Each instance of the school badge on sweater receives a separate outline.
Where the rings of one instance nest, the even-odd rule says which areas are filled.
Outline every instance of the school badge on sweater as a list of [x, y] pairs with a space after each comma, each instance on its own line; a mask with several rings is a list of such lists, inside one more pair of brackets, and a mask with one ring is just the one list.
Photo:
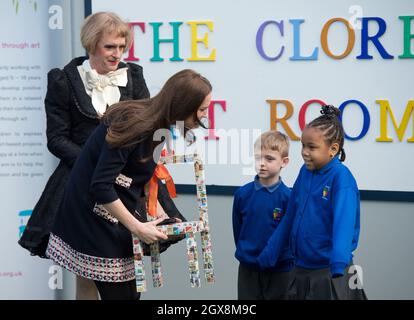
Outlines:
[[330, 193], [330, 186], [325, 186], [323, 189], [322, 194], [322, 198], [326, 200], [328, 200], [328, 197]]
[[273, 220], [278, 221], [280, 221], [283, 215], [281, 208], [275, 208], [273, 211]]

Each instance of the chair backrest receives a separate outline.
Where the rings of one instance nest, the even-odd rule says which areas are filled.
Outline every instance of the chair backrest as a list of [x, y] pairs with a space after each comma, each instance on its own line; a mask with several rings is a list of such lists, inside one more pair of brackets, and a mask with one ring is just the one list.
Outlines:
[[204, 167], [203, 162], [201, 158], [196, 152], [192, 154], [178, 155], [172, 155], [164, 156], [160, 158], [159, 163], [166, 165], [171, 164], [189, 164], [193, 163], [194, 166], [195, 182], [197, 196], [198, 208], [199, 217], [198, 218], [205, 228], [208, 228], [208, 217], [207, 196], [205, 182]]

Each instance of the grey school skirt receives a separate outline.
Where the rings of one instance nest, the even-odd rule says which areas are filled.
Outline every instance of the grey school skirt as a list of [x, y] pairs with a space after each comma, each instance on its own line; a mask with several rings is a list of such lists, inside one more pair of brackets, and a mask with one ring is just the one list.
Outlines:
[[336, 278], [331, 278], [330, 268], [322, 269], [307, 269], [297, 266], [294, 270], [294, 280], [289, 295], [298, 300], [368, 300], [362, 286], [362, 280], [355, 268], [349, 269], [354, 265], [352, 264], [345, 269], [344, 276]]

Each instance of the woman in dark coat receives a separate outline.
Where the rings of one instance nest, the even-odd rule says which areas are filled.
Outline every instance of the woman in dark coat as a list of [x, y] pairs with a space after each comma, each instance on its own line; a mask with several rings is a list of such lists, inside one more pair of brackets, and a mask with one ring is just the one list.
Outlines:
[[[40, 198], [36, 205], [19, 242], [21, 246], [29, 250], [31, 254], [46, 258], [45, 252], [56, 213], [63, 197], [64, 187], [67, 181], [71, 169], [79, 155], [82, 147], [92, 132], [98, 125], [103, 114], [108, 106], [119, 101], [149, 98], [149, 93], [142, 72], [142, 67], [135, 64], [120, 62], [120, 58], [130, 45], [131, 37], [129, 26], [116, 15], [108, 12], [99, 12], [88, 17], [85, 21], [81, 31], [81, 38], [82, 44], [88, 53], [88, 57], [79, 57], [72, 60], [62, 69], [52, 69], [48, 74], [48, 84], [45, 102], [47, 121], [47, 145], [50, 152], [60, 159], [59, 165], [50, 177]], [[165, 187], [161, 186], [160, 191], [160, 202], [166, 211], [172, 215], [180, 216], [178, 211], [166, 193]]]
[[104, 115], [103, 121], [90, 136], [76, 161], [66, 186], [63, 200], [60, 205], [50, 237], [46, 253], [55, 262], [78, 276], [94, 280], [102, 299], [139, 299], [139, 293], [136, 292], [132, 242], [132, 234], [136, 235], [140, 240], [148, 244], [168, 238], [156, 228], [156, 224], [161, 222], [163, 218], [144, 223], [140, 218], [145, 213], [139, 204], [139, 198], [143, 191], [145, 185], [153, 175], [159, 156], [160, 142], [153, 138], [155, 133], [164, 128], [167, 138], [171, 125], [183, 120], [186, 130], [198, 127], [201, 119], [206, 117], [211, 98], [211, 86], [207, 79], [192, 70], [183, 70], [171, 77], [157, 95], [151, 99], [136, 101], [123, 101], [110, 108]]

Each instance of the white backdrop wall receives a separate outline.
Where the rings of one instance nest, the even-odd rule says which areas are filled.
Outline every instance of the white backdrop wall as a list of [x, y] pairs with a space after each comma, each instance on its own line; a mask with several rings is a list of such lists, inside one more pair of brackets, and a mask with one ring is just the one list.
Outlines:
[[[108, 0], [93, 1], [93, 11], [111, 10], [132, 21], [146, 22], [146, 34], [136, 30], [135, 55], [139, 57], [151, 93], [155, 94], [170, 75], [184, 67], [198, 69], [213, 82], [215, 100], [226, 100], [226, 112], [216, 105], [216, 128], [270, 129], [270, 108], [265, 99], [284, 99], [292, 101], [294, 114], [288, 123], [299, 136], [297, 120], [299, 109], [305, 101], [316, 98], [338, 105], [349, 98], [358, 99], [366, 105], [371, 115], [371, 127], [366, 136], [357, 142], [347, 141], [348, 165], [353, 171], [362, 189], [412, 191], [413, 172], [408, 162], [412, 153], [412, 144], [405, 141], [412, 135], [410, 122], [402, 142], [398, 140], [394, 130], [389, 124], [388, 133], [395, 140], [391, 143], [376, 143], [379, 132], [377, 99], [389, 100], [396, 118], [400, 122], [408, 100], [414, 98], [410, 95], [408, 76], [412, 59], [398, 59], [403, 47], [403, 25], [398, 15], [412, 15], [414, 3], [410, 1], [383, 2], [359, 1], [364, 16], [379, 16], [387, 22], [387, 30], [381, 41], [388, 52], [394, 56], [394, 60], [381, 60], [377, 51], [369, 45], [373, 60], [357, 61], [356, 57], [360, 52], [360, 36], [357, 30], [354, 50], [343, 60], [333, 61], [322, 52], [318, 41], [322, 25], [332, 17], [351, 17], [352, 1], [331, 2], [327, 1], [300, 2], [260, 1], [253, 6], [250, 1], [226, 1], [217, 9], [215, 0], [203, 6], [183, 0], [158, 2], [157, 6], [147, 1], [118, 1], [116, 8]], [[47, 71], [52, 67], [61, 67], [73, 57], [83, 53], [78, 36], [83, 15], [83, 0], [15, 1], [0, 1], [0, 15], [3, 27], [0, 31], [0, 118], [0, 185], [1, 190], [0, 261], [0, 299], [41, 299], [62, 298], [74, 298], [73, 277], [63, 277], [63, 290], [50, 290], [51, 263], [32, 257], [16, 244], [28, 217], [23, 215], [34, 206], [56, 162], [46, 148], [43, 102]], [[414, 263], [408, 254], [412, 237], [410, 225], [413, 204], [399, 204], [366, 202], [363, 207], [360, 249], [356, 252], [356, 262], [364, 267], [365, 287], [370, 298], [413, 299], [414, 284], [409, 281]], [[212, 196], [210, 201], [210, 217], [213, 233], [213, 247], [218, 284], [198, 290], [189, 288], [182, 244], [169, 249], [163, 259], [166, 275], [166, 288], [149, 290], [143, 299], [235, 299], [237, 264], [233, 256], [230, 219], [231, 197]], [[165, 62], [150, 62], [153, 52], [151, 22], [163, 22], [161, 38], [171, 37], [164, 28], [172, 21], [183, 21], [180, 31], [180, 52], [183, 62], [169, 62], [171, 46], [162, 44], [160, 52]], [[209, 48], [198, 47], [200, 55], [207, 55], [216, 48], [215, 62], [188, 62], [191, 35], [186, 20], [210, 20], [214, 22], [214, 31], [209, 32]], [[236, 164], [220, 166], [210, 165], [207, 169], [208, 184], [238, 185], [252, 178], [241, 173], [244, 166]], [[266, 20], [284, 21], [284, 37], [275, 29], [269, 28], [265, 34], [265, 50], [270, 55], [276, 55], [281, 45], [285, 45], [284, 55], [277, 61], [266, 61], [258, 54], [255, 44], [257, 28]], [[305, 19], [301, 32], [301, 48], [303, 55], [310, 55], [314, 47], [320, 47], [317, 61], [289, 61], [293, 51], [292, 26], [288, 19]], [[299, 144], [293, 141], [291, 153], [292, 163], [283, 175], [288, 183], [292, 182], [300, 165]], [[54, 4], [62, 8], [63, 25], [61, 29], [50, 29], [47, 22], [57, 11], [48, 11]], [[362, 116], [352, 116], [352, 120], [345, 120], [347, 133], [356, 137], [361, 129]], [[32, 85], [27, 79], [11, 79], [27, 75], [24, 68], [10, 72], [12, 66], [40, 66], [29, 73], [41, 79]], [[333, 52], [344, 50], [343, 29], [333, 26], [332, 30], [342, 47], [336, 48], [335, 39], [328, 40]], [[195, 202], [191, 196], [184, 196], [176, 201], [186, 215], [190, 215]], [[173, 175], [177, 182], [187, 183], [193, 181], [190, 173]], [[17, 99], [41, 95], [41, 100], [28, 100], [23, 104]], [[315, 114], [312, 105], [305, 119], [311, 119]], [[351, 73], [353, 77], [347, 83], [341, 76]], [[23, 132], [35, 132], [43, 134], [25, 136]], [[21, 45], [15, 49], [2, 43]], [[200, 26], [199, 35], [209, 30]], [[5, 100], [8, 97], [17, 97], [16, 101]], [[26, 42], [35, 46], [23, 48]], [[28, 90], [22, 87], [41, 87]], [[270, 75], [270, 80], [261, 81]]]
[[[215, 124], [220, 141], [210, 140], [202, 147], [208, 160], [206, 184], [223, 185], [242, 185], [251, 179], [252, 156], [249, 152], [257, 130], [265, 131], [271, 128], [270, 100], [287, 100], [292, 104], [293, 114], [286, 122], [297, 137], [301, 132], [298, 121], [300, 109], [305, 102], [316, 99], [338, 106], [349, 100], [357, 100], [364, 105], [367, 113], [364, 118], [361, 107], [356, 103], [346, 105], [343, 121], [346, 133], [353, 138], [359, 137], [365, 124], [367, 130], [362, 138], [345, 141], [346, 163], [357, 178], [361, 190], [414, 191], [414, 171], [411, 164], [414, 149], [413, 108], [407, 108], [409, 101], [414, 104], [410, 78], [414, 60], [398, 58], [404, 51], [404, 21], [398, 16], [414, 16], [414, 1], [397, 0], [393, 2], [368, 0], [354, 1], [299, 0], [295, 1], [259, 0], [220, 1], [216, 0], [200, 3], [189, 0], [159, 1], [92, 1], [92, 12], [107, 10], [116, 12], [131, 23], [135, 23], [134, 54], [129, 53], [125, 58], [139, 58], [138, 63], [144, 67], [144, 73], [152, 95], [157, 92], [169, 76], [184, 68], [193, 68], [205, 75], [213, 84], [213, 99], [226, 102], [226, 112], [219, 105], [215, 106]], [[321, 44], [322, 29], [331, 18], [344, 18], [354, 26], [355, 42], [347, 56], [342, 59], [334, 59], [327, 55]], [[332, 55], [340, 55], [347, 47], [349, 34], [342, 21], [330, 25], [326, 43]], [[288, 185], [292, 185], [302, 163], [299, 140], [291, 143], [291, 163], [282, 175]], [[398, 137], [389, 112], [381, 120], [380, 103], [376, 100], [388, 101], [398, 128], [406, 110], [411, 111], [405, 118], [406, 130], [401, 129], [401, 142]], [[364, 52], [362, 34], [373, 36], [381, 32], [380, 24], [386, 30], [378, 39], [384, 50], [368, 41], [367, 53], [373, 59], [357, 59]], [[191, 177], [182, 170], [173, 169], [177, 183], [188, 183]], [[311, 104], [305, 116], [306, 123], [318, 114], [319, 104]], [[264, 53], [259, 53], [256, 37], [266, 21], [272, 21], [264, 30], [261, 42]], [[210, 57], [212, 61], [190, 61], [193, 56], [192, 45], [196, 45], [198, 57]], [[278, 119], [286, 114], [287, 108], [279, 103], [277, 109]], [[382, 129], [393, 142], [378, 142]], [[173, 41], [158, 44], [157, 39], [175, 39], [176, 54]], [[409, 33], [414, 34], [413, 21], [405, 26]], [[281, 57], [271, 61], [263, 56], [275, 58], [284, 46]], [[192, 35], [191, 26], [195, 21], [200, 23]], [[358, 17], [370, 19], [366, 27]], [[414, 51], [413, 41], [408, 40], [410, 52]], [[279, 122], [276, 129], [288, 132]], [[195, 41], [205, 36], [208, 42], [204, 43]], [[385, 59], [388, 53], [394, 59]], [[233, 132], [232, 138], [225, 137]]]

